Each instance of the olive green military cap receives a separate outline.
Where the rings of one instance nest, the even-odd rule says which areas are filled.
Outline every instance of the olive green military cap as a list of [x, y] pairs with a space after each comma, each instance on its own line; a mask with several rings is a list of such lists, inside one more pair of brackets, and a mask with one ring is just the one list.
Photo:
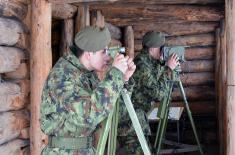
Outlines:
[[86, 27], [76, 34], [75, 39], [75, 44], [81, 49], [85, 51], [93, 52], [98, 51], [104, 49], [109, 43], [111, 39], [110, 33], [107, 27], [102, 28], [94, 26], [88, 26]]
[[146, 33], [143, 37], [142, 45], [147, 47], [150, 48], [159, 47], [163, 45], [164, 45], [165, 41], [165, 35], [163, 33], [154, 31], [150, 31]]

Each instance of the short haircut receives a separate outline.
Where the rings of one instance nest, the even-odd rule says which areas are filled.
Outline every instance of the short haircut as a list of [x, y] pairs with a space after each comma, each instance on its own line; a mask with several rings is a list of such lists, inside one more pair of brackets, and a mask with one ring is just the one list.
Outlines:
[[78, 58], [80, 58], [83, 54], [84, 52], [85, 51], [80, 48], [74, 43], [72, 43], [69, 47], [72, 53]]

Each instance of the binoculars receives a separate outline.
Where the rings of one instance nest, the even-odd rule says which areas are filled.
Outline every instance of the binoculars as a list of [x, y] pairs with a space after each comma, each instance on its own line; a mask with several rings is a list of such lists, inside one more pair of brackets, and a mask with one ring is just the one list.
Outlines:
[[109, 56], [113, 58], [115, 57], [117, 53], [119, 53], [124, 54], [125, 52], [125, 47], [113, 46], [114, 47], [109, 47], [106, 51]]

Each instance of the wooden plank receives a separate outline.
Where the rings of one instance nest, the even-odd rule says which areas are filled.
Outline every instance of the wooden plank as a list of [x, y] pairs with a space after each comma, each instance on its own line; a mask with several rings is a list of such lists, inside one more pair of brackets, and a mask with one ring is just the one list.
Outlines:
[[101, 12], [102, 11], [96, 10], [94, 10], [90, 12], [90, 22], [91, 20], [90, 25], [100, 27], [104, 27], [105, 26], [105, 22], [104, 17]]
[[109, 23], [105, 23], [105, 26], [109, 29], [111, 36], [111, 38], [119, 40], [122, 38], [122, 33], [119, 27], [116, 26]]
[[2, 144], [10, 141], [17, 138], [19, 136], [22, 129], [29, 127], [29, 113], [25, 110], [21, 111], [8, 112], [0, 113], [0, 120], [2, 121], [1, 124], [2, 124], [0, 128], [1, 133], [0, 137], [0, 144]]
[[68, 3], [82, 3], [97, 2], [104, 2], [102, 1], [106, 2], [108, 1], [111, 2], [118, 1], [116, 0], [47, 0], [51, 3], [59, 3], [63, 4]]
[[14, 140], [0, 146], [0, 150], [1, 154], [6, 155], [28, 155], [30, 154], [29, 149], [30, 148], [26, 146], [29, 146], [29, 142], [27, 140], [23, 140], [17, 139], [15, 140]]
[[215, 81], [214, 77], [214, 73], [212, 72], [199, 72], [197, 73], [184, 73], [180, 75], [181, 80], [183, 84], [183, 86], [193, 86], [208, 85], [213, 86]]
[[185, 59], [188, 60], [201, 60], [210, 59], [210, 60], [215, 58], [215, 48], [213, 47], [195, 47], [193, 48], [186, 48], [185, 55]]
[[0, 112], [2, 112], [12, 110], [18, 110], [24, 108], [29, 102], [29, 98], [28, 100], [29, 94], [29, 80], [19, 80], [21, 81], [6, 82], [0, 83]]
[[[214, 89], [213, 87], [205, 86], [191, 86], [189, 87], [185, 87], [184, 90], [186, 94], [186, 96], [189, 102], [190, 101], [198, 101], [209, 100], [213, 100], [215, 98], [215, 94]], [[181, 101], [183, 100], [180, 92], [179, 89], [175, 89], [175, 91], [173, 91], [172, 96], [172, 100], [175, 101]]]
[[20, 66], [22, 59], [25, 59], [25, 55], [23, 51], [22, 50], [17, 48], [9, 47], [0, 46], [0, 73], [15, 71]]
[[125, 26], [124, 33], [124, 44], [126, 49], [126, 53], [129, 57], [134, 58], [134, 32], [132, 26], [127, 26], [126, 28]]
[[219, 24], [218, 22], [191, 22], [173, 23], [171, 24], [163, 22], [164, 23], [147, 23], [149, 24], [139, 23], [138, 25], [134, 25], [133, 27], [135, 34], [135, 39], [142, 39], [143, 35], [147, 32], [152, 30], [162, 32], [168, 35], [169, 36], [188, 35], [197, 34], [201, 34], [205, 33], [214, 32], [217, 26], [218, 28]]
[[[192, 47], [201, 46], [210, 46], [215, 45], [215, 39], [214, 35], [209, 33], [209, 34], [190, 35], [185, 36], [181, 36], [167, 37], [166, 40], [166, 45], [174, 46], [175, 45], [192, 46]], [[142, 48], [142, 40], [135, 40], [135, 51], [140, 51]]]
[[235, 150], [234, 143], [235, 145], [235, 110], [234, 106], [235, 96], [235, 86], [227, 86], [227, 91], [226, 89], [227, 94], [227, 98], [226, 105], [227, 103], [226, 110], [227, 114], [226, 115], [227, 124], [224, 125], [226, 125], [227, 133], [226, 132], [227, 138], [226, 136], [227, 142], [226, 141], [227, 146], [226, 148], [227, 152], [227, 155], [231, 155], [234, 154]]
[[0, 40], [0, 45], [10, 46], [14, 46], [19, 47], [23, 49], [27, 49], [25, 48], [29, 45], [27, 45], [27, 37], [29, 37], [27, 32], [25, 30], [23, 26], [18, 21], [11, 19], [4, 18], [0, 17], [0, 35], [1, 33]]
[[30, 97], [31, 108], [30, 127], [30, 150], [31, 154], [36, 155], [40, 155], [43, 147], [43, 143], [45, 142], [46, 136], [42, 132], [40, 128], [40, 121], [39, 123], [40, 115], [40, 110], [41, 96], [44, 83], [45, 82], [52, 65], [51, 39], [51, 34], [52, 12], [51, 5], [48, 1], [44, 0], [32, 0], [32, 14], [31, 37], [31, 42], [30, 65], [30, 72], [31, 70], [30, 79], [30, 88], [31, 92]]
[[27, 9], [27, 4], [26, 4], [20, 0], [10, 0], [12, 1], [6, 0], [2, 0], [4, 1], [0, 1], [0, 8], [1, 16], [9, 17], [14, 18], [16, 18], [20, 20], [23, 20], [26, 16], [28, 10]]
[[81, 4], [78, 8], [78, 10], [75, 23], [75, 34], [85, 27], [86, 26], [90, 25], [90, 19], [89, 6], [86, 4], [82, 5]]
[[[233, 6], [234, 4], [235, 6], [235, 2], [230, 0], [226, 0], [226, 12], [227, 14], [225, 18], [226, 24], [224, 25], [226, 25], [225, 29], [226, 33], [226, 37], [227, 61], [227, 70], [228, 68], [229, 72], [227, 72], [227, 85], [235, 85], [235, 56], [234, 52], [235, 48], [235, 36], [232, 34], [235, 34], [235, 28], [234, 30], [235, 24], [235, 12]], [[233, 132], [235, 132], [234, 130]], [[234, 144], [235, 146], [235, 143]]]
[[214, 60], [197, 60], [193, 61], [188, 61], [184, 63], [181, 64], [182, 72], [186, 73], [193, 72], [213, 72], [214, 70]]
[[198, 21], [218, 21], [223, 18], [224, 13], [222, 7], [208, 6], [185, 5], [138, 5], [140, 4], [133, 5], [129, 5], [123, 4], [115, 5], [111, 4], [109, 5], [92, 5], [90, 6], [91, 10], [95, 9], [96, 10], [102, 10], [102, 12], [106, 19], [106, 21], [118, 26], [124, 26], [149, 21], [148, 23], [154, 22], [185, 21], [191, 21], [189, 22]]
[[73, 5], [67, 4], [52, 4], [52, 17], [56, 19], [66, 19], [73, 18], [74, 16], [77, 12], [77, 7]]
[[60, 53], [61, 57], [63, 55], [67, 55], [69, 52], [70, 51], [69, 46], [72, 45], [74, 38], [74, 20], [72, 19], [65, 19], [63, 22], [62, 34], [61, 38], [60, 49]]
[[21, 63], [18, 68], [14, 71], [1, 74], [3, 75], [1, 76], [5, 79], [29, 79], [30, 74], [29, 67], [29, 63], [27, 62], [23, 62], [25, 63]]

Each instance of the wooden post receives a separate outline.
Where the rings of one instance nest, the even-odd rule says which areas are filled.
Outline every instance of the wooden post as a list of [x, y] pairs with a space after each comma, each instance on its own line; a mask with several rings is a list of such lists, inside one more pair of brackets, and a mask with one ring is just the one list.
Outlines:
[[235, 28], [234, 30], [235, 24], [235, 8], [232, 6], [235, 6], [235, 1], [231, 0], [226, 0], [225, 3], [225, 12], [226, 18], [225, 16], [226, 28], [226, 54], [227, 54], [226, 58], [227, 66], [226, 64], [227, 70], [227, 79], [226, 94], [227, 92], [226, 99], [226, 119], [227, 133], [226, 131], [227, 137], [227, 143], [226, 154], [229, 155], [234, 155], [235, 153], [235, 103], [234, 105], [235, 97], [235, 47], [235, 38], [234, 33], [235, 35]]
[[60, 48], [60, 54], [61, 56], [64, 55], [68, 54], [69, 50], [69, 46], [72, 44], [74, 37], [74, 20], [72, 19], [65, 19], [63, 22], [63, 27]]
[[126, 53], [129, 57], [134, 58], [134, 32], [132, 26], [127, 26], [126, 28], [125, 26], [124, 37], [124, 44], [126, 48]]
[[80, 30], [86, 26], [90, 25], [90, 20], [89, 5], [87, 4], [85, 4], [80, 6], [79, 5], [76, 19], [75, 34], [80, 31]]
[[39, 119], [40, 117], [40, 110], [41, 96], [44, 83], [47, 77], [52, 65], [51, 39], [51, 33], [52, 13], [51, 4], [44, 0], [32, 0], [32, 14], [31, 37], [31, 41], [30, 64], [30, 74], [31, 96], [30, 100], [31, 104], [30, 137], [30, 150], [32, 155], [40, 155], [45, 137], [41, 131]]
[[104, 17], [101, 12], [102, 11], [96, 10], [98, 11], [94, 10], [92, 11], [91, 12], [90, 17], [90, 21], [91, 25], [100, 27], [104, 27], [105, 26], [105, 22]]

